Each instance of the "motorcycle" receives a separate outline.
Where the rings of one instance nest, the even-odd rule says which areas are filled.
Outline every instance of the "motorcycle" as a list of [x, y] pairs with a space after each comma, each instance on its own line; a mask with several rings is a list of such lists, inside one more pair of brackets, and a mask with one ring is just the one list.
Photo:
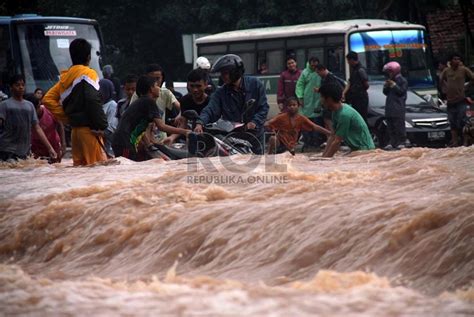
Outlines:
[[[245, 108], [242, 114], [240, 122], [232, 122], [221, 118], [216, 122], [208, 124], [203, 127], [205, 133], [202, 135], [211, 135], [216, 145], [216, 155], [221, 156], [226, 156], [238, 154], [253, 154], [252, 143], [248, 141], [248, 137], [255, 138], [255, 142], [258, 142], [257, 138], [250, 132], [246, 130], [245, 116], [255, 103], [255, 99], [250, 99], [245, 104]], [[192, 129], [194, 129], [198, 115], [195, 111], [187, 114], [191, 119]]]
[[[208, 135], [199, 135], [191, 132], [188, 136], [187, 140], [183, 137], [179, 139], [179, 141], [170, 145], [160, 144], [154, 144], [148, 147], [147, 154], [152, 158], [161, 158], [165, 160], [175, 160], [193, 157], [202, 157], [215, 156], [215, 150], [216, 146], [212, 137]], [[182, 116], [188, 120], [188, 128], [192, 131], [193, 127], [189, 125], [192, 121], [195, 121], [198, 116], [194, 110], [191, 110], [183, 112]]]
[[[194, 157], [228, 156], [238, 154], [253, 154], [251, 142], [241, 137], [245, 132], [248, 136], [253, 135], [246, 130], [245, 115], [254, 105], [256, 99], [251, 99], [246, 102], [244, 111], [241, 118], [241, 122], [233, 122], [226, 120], [220, 119], [216, 122], [204, 126], [204, 134], [198, 134], [190, 133], [187, 142], [182, 138], [176, 143], [170, 145], [158, 144], [154, 144], [148, 148], [148, 154], [153, 158], [162, 158], [166, 160], [173, 160]], [[193, 131], [199, 116], [197, 112], [193, 110], [186, 110], [181, 115], [188, 120], [188, 128]], [[254, 135], [255, 141], [258, 141]]]
[[204, 127], [204, 132], [208, 134], [213, 136], [215, 141], [218, 146], [220, 156], [226, 156], [238, 154], [253, 154], [252, 148], [252, 144], [248, 141], [242, 138], [242, 134], [246, 132], [244, 123], [234, 122], [226, 121], [228, 120], [219, 119], [216, 123], [209, 124]]

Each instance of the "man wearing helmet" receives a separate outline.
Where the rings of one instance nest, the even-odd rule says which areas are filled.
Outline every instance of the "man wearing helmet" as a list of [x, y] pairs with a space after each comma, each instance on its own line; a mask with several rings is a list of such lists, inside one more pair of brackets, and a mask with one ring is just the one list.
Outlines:
[[[221, 117], [225, 120], [236, 122], [242, 122], [246, 124], [248, 140], [253, 146], [253, 152], [257, 154], [263, 154], [264, 134], [264, 123], [268, 113], [269, 107], [264, 86], [257, 78], [244, 76], [245, 71], [243, 61], [239, 56], [232, 54], [228, 54], [219, 58], [213, 66], [211, 72], [219, 72], [224, 85], [218, 88], [211, 98], [208, 105], [203, 109], [201, 113], [195, 129], [195, 133], [202, 133], [204, 125], [217, 121]], [[245, 110], [245, 106], [250, 99], [255, 99], [254, 105], [250, 108]], [[259, 141], [255, 142], [255, 137]]]
[[383, 71], [387, 79], [382, 92], [387, 96], [385, 107], [385, 114], [390, 141], [388, 145], [383, 149], [387, 150], [398, 149], [402, 148], [406, 137], [405, 132], [405, 113], [408, 85], [407, 81], [401, 74], [401, 67], [399, 63], [395, 62], [390, 62], [383, 66]]
[[207, 95], [211, 95], [216, 89], [215, 85], [209, 75], [209, 70], [210, 72], [211, 65], [209, 61], [206, 57], [201, 56], [196, 59], [196, 66], [195, 64], [196, 69], [200, 69], [206, 72], [207, 76], [206, 80], [207, 84], [205, 91]]

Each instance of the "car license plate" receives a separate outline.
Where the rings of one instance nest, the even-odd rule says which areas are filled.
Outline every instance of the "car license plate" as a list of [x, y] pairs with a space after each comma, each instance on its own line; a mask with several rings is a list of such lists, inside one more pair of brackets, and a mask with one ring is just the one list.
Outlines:
[[431, 140], [437, 140], [444, 139], [445, 137], [445, 132], [443, 131], [436, 131], [434, 132], [428, 132], [428, 139]]

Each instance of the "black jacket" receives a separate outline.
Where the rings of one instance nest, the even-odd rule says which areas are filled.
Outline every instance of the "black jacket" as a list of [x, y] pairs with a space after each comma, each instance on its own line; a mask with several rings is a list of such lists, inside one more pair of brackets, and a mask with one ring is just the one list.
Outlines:
[[63, 105], [64, 110], [69, 119], [69, 122], [72, 127], [78, 127], [87, 126], [94, 130], [105, 130], [108, 125], [106, 116], [102, 108], [102, 103], [99, 92], [91, 85], [84, 80], [83, 79], [80, 83], [76, 84], [72, 90], [70, 95], [64, 100]]
[[400, 75], [397, 75], [393, 81], [397, 84], [393, 87], [385, 86], [384, 85], [383, 92], [387, 97], [385, 107], [385, 117], [405, 118], [407, 93], [408, 88], [408, 84], [406, 79]]
[[[259, 79], [252, 77], [244, 76], [241, 83], [242, 87], [243, 98], [242, 102], [238, 102], [238, 98], [234, 98], [235, 93], [229, 85], [225, 85], [217, 89], [210, 98], [208, 105], [202, 111], [200, 115], [200, 122], [204, 124], [212, 123], [216, 121], [221, 117], [225, 120], [236, 122], [244, 122], [242, 123], [254, 122], [258, 129], [262, 128], [267, 116], [269, 109], [265, 88]], [[245, 103], [251, 99], [255, 99], [255, 106], [245, 114]]]

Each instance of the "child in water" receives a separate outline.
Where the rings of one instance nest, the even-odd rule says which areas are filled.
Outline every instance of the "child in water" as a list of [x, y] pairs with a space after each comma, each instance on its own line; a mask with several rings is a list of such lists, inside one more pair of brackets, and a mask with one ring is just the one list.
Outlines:
[[265, 123], [265, 127], [276, 132], [276, 136], [270, 136], [268, 152], [270, 154], [276, 154], [288, 151], [294, 155], [295, 151], [295, 147], [298, 141], [301, 131], [315, 131], [324, 134], [329, 137], [330, 135], [330, 131], [317, 125], [306, 117], [298, 113], [298, 109], [299, 105], [297, 99], [293, 97], [286, 99], [287, 112], [281, 113]]
[[[58, 154], [56, 159], [48, 159], [49, 163], [53, 163], [60, 162], [66, 150], [64, 126], [54, 118], [50, 111], [43, 106], [38, 98], [35, 95], [32, 94], [25, 96], [25, 99], [31, 102], [34, 106], [36, 111], [40, 126], [49, 142], [56, 152]], [[31, 151], [33, 154], [34, 158], [42, 158], [50, 156], [47, 147], [42, 142], [39, 136], [35, 130], [32, 130], [31, 145]]]

